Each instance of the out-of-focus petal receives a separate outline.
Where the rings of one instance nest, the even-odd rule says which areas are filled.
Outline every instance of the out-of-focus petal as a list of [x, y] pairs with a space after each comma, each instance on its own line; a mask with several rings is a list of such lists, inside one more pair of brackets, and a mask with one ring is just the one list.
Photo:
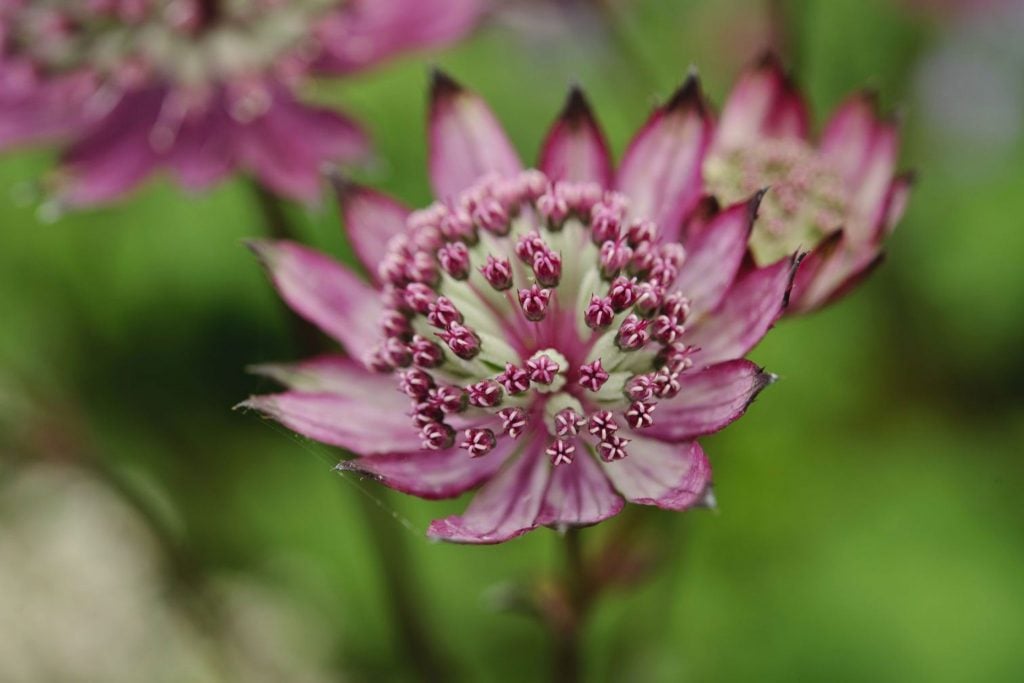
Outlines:
[[521, 437], [526, 446], [523, 452], [515, 457], [476, 494], [463, 515], [457, 515], [433, 521], [428, 528], [428, 536], [436, 539], [464, 543], [491, 544], [506, 541], [537, 527], [546, 489], [550, 478], [551, 465], [543, 455], [544, 447], [543, 440], [528, 434]]
[[874, 240], [879, 242], [892, 233], [905, 212], [909, 199], [909, 194], [916, 180], [914, 172], [905, 172], [897, 176], [890, 185], [887, 197], [883, 206], [883, 210], [878, 218], [877, 225], [878, 232]]
[[311, 393], [296, 391], [252, 397], [239, 406], [254, 409], [308, 438], [363, 454], [415, 451], [420, 449], [420, 438], [407, 416], [408, 400], [396, 390], [393, 382], [374, 381], [374, 373], [363, 371], [364, 376], [345, 393]]
[[90, 74], [74, 73], [40, 79], [30, 63], [25, 60], [4, 58], [0, 64], [0, 149], [16, 145], [63, 137], [86, 126], [94, 117], [96, 107], [87, 106], [95, 87]]
[[868, 277], [884, 261], [885, 253], [872, 248], [856, 253], [850, 253], [842, 262], [842, 269], [836, 272], [841, 273], [841, 277], [837, 277], [837, 283], [828, 289], [827, 293], [816, 307], [818, 308], [836, 301], [843, 297]]
[[786, 306], [796, 267], [801, 259], [794, 257], [781, 259], [777, 262], [761, 268], [751, 268], [738, 278], [717, 309], [700, 320], [684, 338], [687, 343], [700, 349], [692, 355], [693, 363], [699, 367], [742, 357], [757, 344], [781, 315]]
[[338, 200], [346, 232], [356, 254], [374, 281], [378, 282], [378, 267], [385, 257], [388, 240], [405, 230], [409, 209], [395, 199], [375, 191], [335, 177], [331, 181]]
[[826, 126], [822, 136], [821, 153], [836, 167], [851, 190], [853, 206], [865, 220], [861, 223], [854, 222], [847, 226], [847, 230], [859, 230], [864, 232], [850, 235], [857, 242], [870, 239], [874, 225], [869, 219], [876, 215], [886, 196], [895, 171], [899, 148], [899, 134], [895, 122], [880, 120], [876, 113], [877, 107], [873, 94], [861, 93], [850, 98], [839, 107]]
[[249, 244], [264, 263], [279, 293], [291, 309], [339, 341], [354, 357], [361, 358], [380, 338], [378, 327], [381, 309], [378, 293], [336, 261], [319, 252], [289, 241], [254, 241]]
[[422, 451], [377, 455], [342, 461], [337, 467], [342, 470], [360, 472], [374, 477], [388, 487], [427, 499], [438, 499], [455, 497], [490, 479], [519, 444], [509, 439], [504, 439], [494, 450], [483, 457], [473, 458], [463, 449], [456, 446], [442, 451]]
[[639, 504], [654, 505], [665, 509], [682, 510], [699, 503], [711, 480], [711, 466], [698, 443], [673, 444], [645, 438], [636, 438], [629, 445], [629, 455], [623, 459], [602, 464], [613, 485], [628, 501]]
[[324, 51], [313, 67], [321, 72], [346, 73], [369, 67], [404, 51], [434, 47], [456, 40], [471, 30], [477, 23], [485, 7], [483, 0], [352, 0], [326, 18], [317, 29], [317, 37]]
[[350, 162], [362, 156], [367, 151], [367, 139], [357, 125], [349, 119], [333, 111], [301, 104], [280, 89], [276, 89], [273, 102], [267, 111], [250, 122], [237, 125], [235, 153], [241, 162], [271, 189], [290, 198], [313, 203], [320, 198], [322, 173], [327, 162]]
[[681, 387], [677, 397], [659, 402], [654, 424], [644, 429], [644, 435], [661, 440], [678, 442], [691, 440], [719, 430], [741, 416], [760, 391], [774, 380], [773, 376], [748, 360], [739, 359], [715, 364], [703, 370], [682, 374], [679, 379]]
[[429, 172], [435, 195], [441, 198], [449, 198], [467, 188], [484, 175], [491, 173], [508, 176], [521, 170], [522, 166], [517, 154], [499, 122], [485, 102], [476, 94], [464, 89], [446, 74], [435, 72], [432, 84], [428, 132], [429, 156]]
[[734, 281], [746, 252], [748, 240], [762, 195], [758, 193], [746, 203], [738, 203], [714, 215], [686, 244], [686, 258], [675, 286], [691, 301], [691, 316], [698, 318], [718, 305]]
[[168, 155], [168, 161], [182, 187], [192, 190], [203, 189], [217, 182], [233, 170], [235, 162], [234, 146], [232, 137], [234, 125], [225, 109], [221, 95], [205, 111], [187, 115]]
[[836, 233], [817, 247], [805, 260], [808, 264], [801, 263], [795, 279], [790, 304], [786, 312], [790, 315], [804, 314], [821, 308], [839, 299], [861, 282], [883, 261], [880, 244], [854, 244], [842, 233]]
[[774, 55], [768, 54], [756, 65], [743, 74], [727, 99], [719, 119], [716, 134], [716, 147], [731, 149], [754, 143], [766, 137], [797, 137], [803, 139], [807, 137], [809, 124], [808, 112], [800, 94], [785, 73]]
[[606, 140], [582, 90], [574, 87], [562, 112], [550, 130], [541, 149], [538, 168], [553, 181], [565, 180], [597, 183], [603, 188], [610, 187], [612, 180], [612, 164]]
[[825, 126], [820, 144], [821, 152], [832, 161], [847, 182], [854, 183], [858, 180], [874, 136], [876, 127], [876, 98], [872, 92], [859, 92], [845, 100], [835, 111]]
[[713, 132], [713, 122], [702, 95], [697, 77], [692, 74], [667, 103], [656, 110], [627, 148], [618, 172], [616, 187], [630, 198], [630, 213], [636, 217], [652, 219], [658, 224], [662, 241], [677, 241], [680, 236], [684, 219], [699, 199], [702, 189], [702, 166]]
[[60, 194], [61, 200], [71, 205], [87, 205], [112, 200], [132, 189], [152, 172], [158, 161], [158, 156], [151, 143], [150, 135], [159, 114], [165, 93], [161, 87], [124, 95], [110, 113], [97, 123], [63, 155], [63, 167], [68, 177], [61, 182]]
[[792, 314], [804, 312], [814, 309], [827, 295], [823, 281], [834, 260], [838, 257], [841, 247], [845, 244], [843, 230], [838, 230], [825, 238], [813, 249], [802, 260], [795, 274], [787, 313]]
[[615, 493], [607, 477], [593, 458], [583, 450], [582, 444], [577, 444], [577, 456], [572, 462], [554, 467], [537, 524], [552, 526], [574, 526], [594, 524], [618, 514], [624, 505], [623, 499]]

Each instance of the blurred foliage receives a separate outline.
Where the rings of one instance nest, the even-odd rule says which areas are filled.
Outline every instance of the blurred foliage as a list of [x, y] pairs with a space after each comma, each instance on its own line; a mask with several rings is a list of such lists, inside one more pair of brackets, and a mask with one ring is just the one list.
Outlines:
[[[958, 29], [956, 22], [893, 1], [831, 0], [756, 3], [644, 1], [599, 4], [528, 2], [505, 11], [473, 40], [432, 59], [488, 99], [529, 161], [571, 82], [584, 85], [618, 153], [657, 99], [670, 93], [692, 64], [700, 65], [710, 98], [720, 103], [738, 68], [768, 40], [780, 44], [821, 120], [847, 91], [870, 84], [906, 121], [905, 163], [919, 170], [921, 179], [883, 267], [856, 295], [820, 315], [779, 325], [753, 356], [784, 378], [757, 401], [746, 418], [704, 444], [715, 466], [720, 513], [649, 513], [668, 559], [653, 581], [632, 593], [616, 593], [599, 609], [588, 633], [587, 670], [593, 680], [1020, 680], [1024, 667], [1019, 639], [1024, 630], [1024, 509], [1018, 500], [1024, 476], [1024, 363], [1023, 270], [1024, 142], [1018, 135], [985, 158], [970, 141], [936, 125], [917, 86], [922, 63]], [[430, 544], [421, 533], [430, 519], [462, 509], [466, 500], [428, 504], [330, 470], [338, 454], [230, 406], [270, 385], [243, 372], [246, 364], [297, 357], [284, 312], [241, 240], [265, 232], [250, 186], [239, 178], [203, 196], [186, 196], [166, 182], [150, 183], [123, 203], [43, 222], [25, 195], [52, 159], [38, 150], [0, 159], [0, 306], [0, 493], [18, 465], [53, 459], [100, 473], [159, 528], [165, 554], [188, 558], [181, 581], [202, 589], [228, 573], [264, 583], [317, 622], [340, 679], [412, 680], [415, 675], [399, 641], [377, 543], [402, 544], [396, 556], [416, 587], [420, 618], [454, 670], [467, 680], [534, 680], [546, 670], [544, 633], [528, 620], [494, 613], [487, 596], [502, 582], [535, 576], [559, 566], [558, 537], [546, 529], [499, 547], [479, 548]], [[417, 205], [428, 201], [423, 126], [427, 70], [423, 61], [408, 59], [341, 84], [319, 83], [311, 96], [353, 110], [372, 129], [380, 157], [360, 178]], [[307, 241], [350, 259], [331, 200], [318, 207], [288, 209]], [[584, 533], [591, 544], [617, 521]]]

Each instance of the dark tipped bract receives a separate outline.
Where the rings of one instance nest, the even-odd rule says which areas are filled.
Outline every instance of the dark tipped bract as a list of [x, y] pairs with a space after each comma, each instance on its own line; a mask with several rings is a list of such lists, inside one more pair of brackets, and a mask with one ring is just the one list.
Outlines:
[[337, 169], [331, 169], [327, 174], [328, 180], [339, 202], [343, 203], [363, 189], [360, 185], [352, 180]]
[[797, 252], [792, 255], [786, 288], [783, 297], [781, 308], [784, 311], [789, 305], [791, 295], [795, 280], [795, 277], [801, 263], [808, 252]]
[[430, 101], [436, 101], [457, 95], [463, 91], [463, 87], [454, 79], [445, 72], [436, 67], [431, 71]]
[[778, 78], [784, 91], [794, 95], [799, 95], [799, 89], [789, 69], [784, 66], [783, 62], [776, 52], [770, 49], [765, 49], [754, 63], [754, 70], [771, 74]]
[[572, 85], [564, 107], [560, 115], [560, 120], [571, 126], [577, 127], [581, 125], [592, 124], [595, 120], [592, 109], [582, 89], [577, 85]]
[[753, 224], [757, 217], [759, 209], [764, 197], [770, 191], [770, 186], [761, 189], [751, 196], [747, 203], [748, 213], [750, 223]]
[[760, 54], [755, 63], [755, 67], [758, 69], [776, 70], [780, 72], [784, 71], [781, 60], [776, 52], [769, 48], [765, 48]]
[[664, 106], [664, 111], [668, 113], [693, 109], [705, 113], [707, 106], [701, 88], [699, 76], [695, 70], [691, 70], [684, 81]]

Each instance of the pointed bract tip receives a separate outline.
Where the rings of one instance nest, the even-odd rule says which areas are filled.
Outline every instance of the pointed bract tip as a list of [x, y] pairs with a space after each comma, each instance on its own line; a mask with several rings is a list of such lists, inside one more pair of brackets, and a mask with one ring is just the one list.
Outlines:
[[716, 498], [712, 484], [709, 483], [701, 494], [699, 499], [694, 505], [695, 508], [707, 509], [713, 512], [718, 512], [717, 498]]
[[770, 191], [771, 187], [770, 186], [766, 186], [754, 193], [747, 201], [751, 221], [756, 219], [760, 206], [766, 194]]
[[776, 52], [771, 48], [765, 48], [760, 53], [754, 63], [754, 69], [774, 70], [782, 72], [783, 68], [781, 60]]
[[800, 90], [792, 74], [791, 70], [787, 68], [780, 56], [773, 50], [769, 48], [764, 50], [754, 64], [751, 70], [759, 72], [766, 73], [779, 79], [780, 84], [785, 91], [791, 94], [799, 96]]
[[332, 188], [339, 203], [344, 203], [364, 188], [360, 185], [345, 175], [342, 171], [336, 169], [328, 173], [328, 178]]
[[260, 403], [258, 400], [259, 396], [250, 396], [250, 397], [234, 405], [231, 409], [236, 411], [243, 410], [261, 410]]
[[787, 286], [783, 297], [781, 309], [784, 311], [789, 305], [796, 274], [800, 264], [807, 255], [807, 251], [796, 251], [791, 257]]
[[271, 245], [271, 241], [261, 238], [248, 238], [242, 240], [243, 245], [261, 259], [270, 251]]
[[877, 118], [881, 118], [880, 96], [878, 90], [873, 87], [865, 87], [855, 92], [853, 97], [865, 106], [869, 108], [870, 112]]
[[772, 373], [765, 372], [764, 368], [760, 366], [756, 366], [756, 375], [754, 379], [752, 388], [749, 393], [742, 409], [741, 413], [746, 412], [755, 401], [763, 390], [775, 382], [778, 377]]
[[764, 367], [758, 365], [757, 370], [757, 375], [754, 387], [748, 400], [746, 407], [749, 407], [755, 400], [762, 390], [778, 381], [779, 377], [777, 374], [766, 371]]
[[574, 126], [594, 121], [593, 112], [582, 88], [578, 85], [574, 84], [571, 88], [565, 104], [560, 115], [560, 119], [569, 124]]
[[667, 112], [671, 112], [676, 110], [692, 108], [702, 111], [706, 108], [701, 88], [699, 76], [695, 68], [691, 67], [686, 78], [682, 84], [675, 92], [663, 108]]
[[248, 239], [243, 240], [243, 244], [253, 253], [265, 268], [271, 269], [273, 264], [272, 261], [275, 255], [276, 245], [274, 240], [259, 238]]
[[463, 87], [449, 75], [440, 69], [435, 67], [431, 72], [430, 97], [432, 101], [456, 95], [463, 91]]

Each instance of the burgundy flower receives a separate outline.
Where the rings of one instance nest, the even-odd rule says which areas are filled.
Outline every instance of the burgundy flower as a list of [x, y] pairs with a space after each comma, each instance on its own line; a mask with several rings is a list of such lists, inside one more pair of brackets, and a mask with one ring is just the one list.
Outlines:
[[299, 102], [295, 91], [312, 74], [344, 74], [370, 66], [401, 51], [440, 44], [460, 36], [473, 25], [482, 8], [482, 0], [175, 0], [84, 0], [73, 2], [3, 0], [0, 4], [0, 147], [52, 138], [70, 141], [57, 182], [58, 200], [77, 205], [108, 201], [126, 192], [158, 168], [168, 168], [182, 186], [192, 189], [206, 188], [236, 169], [248, 171], [274, 192], [307, 202], [319, 196], [321, 167], [327, 162], [352, 162], [367, 151], [366, 136], [353, 121], [333, 111]]
[[810, 251], [796, 277], [789, 313], [802, 313], [822, 307], [846, 293], [880, 262], [882, 245], [904, 212], [911, 184], [910, 174], [895, 175], [899, 146], [899, 132], [896, 122], [880, 118], [872, 95], [863, 92], [847, 99], [830, 118], [816, 146], [810, 136], [808, 111], [802, 97], [773, 57], [767, 56], [742, 76], [732, 91], [720, 116], [713, 144], [702, 169], [707, 191], [722, 203], [732, 203], [762, 188], [770, 188], [762, 203], [749, 245], [758, 264], [768, 263], [799, 248]]
[[[346, 226], [355, 251], [373, 277], [368, 283], [323, 254], [291, 242], [259, 242], [254, 245], [286, 303], [340, 342], [350, 353], [266, 369], [290, 388], [284, 393], [253, 397], [245, 403], [306, 436], [357, 453], [338, 467], [371, 475], [393, 488], [425, 498], [446, 498], [482, 486], [464, 514], [434, 521], [428, 535], [456, 542], [497, 543], [543, 525], [559, 527], [594, 524], [619, 512], [625, 501], [676, 510], [692, 507], [710, 496], [711, 468], [695, 438], [717, 431], [739, 417], [772, 377], [744, 357], [781, 315], [797, 261], [792, 255], [760, 268], [743, 259], [758, 197], [716, 212], [683, 252], [679, 242], [683, 221], [700, 197], [700, 154], [710, 138], [711, 123], [696, 81], [692, 77], [667, 104], [659, 108], [629, 146], [620, 169], [614, 173], [604, 138], [580, 91], [574, 91], [543, 145], [538, 170], [526, 170], [485, 102], [441, 74], [433, 85], [430, 119], [430, 174], [439, 202], [407, 215], [398, 204], [372, 191], [346, 186], [342, 198]], [[440, 262], [464, 243], [470, 266], [425, 284], [411, 266], [422, 254]], [[602, 272], [602, 247], [615, 239], [651, 257], [641, 268], [626, 263], [615, 274]], [[491, 202], [499, 202], [506, 225], [458, 219]], [[541, 288], [537, 271], [549, 268], [535, 254], [558, 255], [558, 283]], [[445, 409], [430, 402], [446, 386], [469, 398]], [[429, 320], [442, 298], [457, 310], [462, 322]], [[406, 316], [408, 326], [394, 325], [394, 315]]]

